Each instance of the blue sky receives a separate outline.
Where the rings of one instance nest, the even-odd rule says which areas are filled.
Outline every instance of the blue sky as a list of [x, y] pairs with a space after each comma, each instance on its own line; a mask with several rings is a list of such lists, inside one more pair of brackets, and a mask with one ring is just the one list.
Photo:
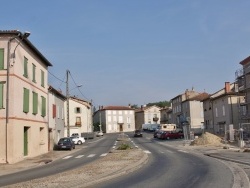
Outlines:
[[[71, 94], [87, 100], [93, 100], [94, 106], [105, 105], [122, 105], [135, 104], [139, 105], [158, 101], [169, 100], [193, 87], [196, 91], [213, 93], [223, 88], [226, 81], [235, 82], [235, 71], [241, 67], [239, 62], [249, 56], [250, 48], [250, 10], [250, 1], [244, 0], [240, 1], [230, 0], [143, 0], [70, 0], [36, 1], [30, 0], [18, 1], [10, 0], [3, 3], [5, 8], [1, 9], [0, 25], [2, 30], [15, 29], [32, 32], [29, 39], [54, 66], [49, 68], [51, 75], [49, 75], [49, 84], [56, 88], [65, 91], [65, 84], [59, 80], [65, 80], [66, 70], [70, 70], [71, 75], [70, 82]], [[74, 89], [75, 83], [82, 86], [80, 90]]]

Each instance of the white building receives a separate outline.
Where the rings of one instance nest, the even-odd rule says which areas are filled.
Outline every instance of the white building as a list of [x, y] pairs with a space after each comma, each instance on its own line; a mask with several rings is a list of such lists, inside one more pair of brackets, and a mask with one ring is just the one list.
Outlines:
[[66, 100], [66, 97], [60, 92], [51, 86], [49, 86], [48, 93], [48, 107], [49, 127], [49, 150], [52, 150], [54, 147], [58, 142], [60, 138], [64, 137], [65, 119], [64, 121], [65, 115], [64, 116], [65, 111], [64, 108], [64, 104]]
[[69, 97], [69, 108], [68, 110], [67, 107], [67, 102], [66, 100], [64, 104], [65, 108], [65, 129], [64, 136], [68, 136], [68, 128], [67, 111], [69, 110], [69, 135], [72, 135], [72, 133], [78, 133], [80, 136], [82, 133], [86, 133], [93, 132], [92, 117], [92, 105], [90, 102], [74, 97]]
[[105, 133], [125, 132], [130, 132], [135, 130], [135, 118], [134, 109], [124, 106], [108, 106], [104, 107], [101, 107], [98, 111], [94, 113], [94, 124], [98, 122], [101, 126], [102, 131], [107, 132]]

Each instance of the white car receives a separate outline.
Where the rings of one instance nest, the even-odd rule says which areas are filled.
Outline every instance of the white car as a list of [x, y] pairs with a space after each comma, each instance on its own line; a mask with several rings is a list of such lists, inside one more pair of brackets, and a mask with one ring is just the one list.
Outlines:
[[98, 131], [96, 135], [97, 137], [102, 136], [103, 136], [103, 132], [102, 131]]
[[84, 137], [81, 137], [77, 136], [75, 137], [71, 137], [72, 140], [75, 144], [80, 145], [84, 143], [85, 141]]

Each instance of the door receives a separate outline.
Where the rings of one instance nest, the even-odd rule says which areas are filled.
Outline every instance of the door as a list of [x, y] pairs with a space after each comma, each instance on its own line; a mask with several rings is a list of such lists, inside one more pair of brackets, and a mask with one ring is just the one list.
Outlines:
[[119, 124], [120, 133], [121, 132], [123, 132], [123, 124]]
[[24, 156], [27, 156], [28, 154], [28, 130], [29, 128], [28, 127], [24, 127]]

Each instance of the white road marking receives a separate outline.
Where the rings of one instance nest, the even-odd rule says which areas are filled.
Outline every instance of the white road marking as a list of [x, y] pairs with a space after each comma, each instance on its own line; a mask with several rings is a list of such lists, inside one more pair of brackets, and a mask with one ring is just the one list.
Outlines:
[[182, 150], [177, 150], [184, 153], [190, 153], [188, 151]]
[[108, 153], [104, 153], [99, 156], [103, 157], [106, 156]]
[[84, 155], [80, 155], [76, 157], [74, 158], [80, 158], [84, 157]]
[[61, 159], [68, 159], [72, 157], [73, 156], [67, 156], [63, 158]]
[[151, 152], [147, 150], [144, 150], [145, 153], [150, 154]]
[[88, 157], [93, 157], [97, 154], [89, 154], [91, 155], [87, 156]]
[[111, 147], [114, 149], [115, 149], [115, 146]]

